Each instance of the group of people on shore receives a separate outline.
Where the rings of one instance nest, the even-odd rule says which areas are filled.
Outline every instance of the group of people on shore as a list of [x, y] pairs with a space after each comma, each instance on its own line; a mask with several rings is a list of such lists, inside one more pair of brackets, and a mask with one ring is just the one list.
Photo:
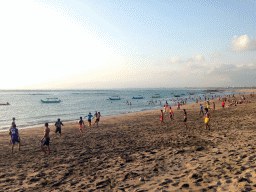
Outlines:
[[[11, 138], [10, 141], [10, 145], [12, 145], [11, 149], [13, 154], [15, 143], [18, 143], [18, 147], [20, 152], [21, 141], [18, 129], [15, 122], [15, 118], [13, 118], [12, 125], [9, 130], [9, 134]], [[45, 145], [47, 148], [48, 154], [50, 154], [50, 131], [49, 124], [47, 123], [45, 123], [44, 135], [40, 141], [40, 146], [45, 155], [46, 154], [47, 154], [45, 149], [44, 148]], [[101, 115], [100, 112], [95, 111], [95, 113], [93, 117], [90, 112], [85, 118], [87, 117], [88, 119], [88, 127], [91, 127], [91, 121], [94, 117], [95, 119], [94, 125], [95, 123], [98, 128], [98, 124], [100, 120]], [[64, 125], [60, 120], [59, 118], [58, 118], [55, 124], [56, 129], [55, 130], [55, 137], [56, 139], [58, 132], [61, 138], [61, 126], [65, 126]], [[85, 127], [85, 124], [81, 116], [80, 119], [78, 122], [79, 131], [82, 133], [82, 128]]]
[[[88, 122], [88, 127], [91, 127], [91, 122], [93, 118], [95, 118], [94, 126], [96, 123], [96, 127], [98, 127], [98, 124], [100, 120], [101, 115], [100, 112], [95, 111], [94, 117], [91, 113], [90, 113], [86, 116], [84, 118], [88, 117], [87, 118]], [[82, 134], [82, 128], [85, 127], [85, 124], [82, 117], [81, 116], [79, 122], [78, 120], [79, 128], [79, 129]]]

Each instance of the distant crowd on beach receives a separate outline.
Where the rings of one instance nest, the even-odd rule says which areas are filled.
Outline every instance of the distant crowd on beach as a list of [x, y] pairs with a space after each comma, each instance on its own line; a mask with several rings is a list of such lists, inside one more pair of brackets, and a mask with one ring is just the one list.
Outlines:
[[[222, 97], [216, 95], [211, 97], [211, 98], [204, 96], [204, 99], [206, 106], [204, 109], [202, 104], [200, 104], [199, 115], [203, 114], [205, 126], [205, 130], [210, 130], [210, 110], [215, 111], [215, 102], [212, 102], [212, 108], [209, 106], [211, 105], [210, 100], [217, 99], [222, 101], [221, 106], [223, 110], [226, 107], [236, 106], [243, 103], [249, 103], [252, 101], [248, 99], [255, 97], [254, 92], [247, 97], [247, 98], [243, 95], [239, 94], [239, 99], [234, 95], [226, 95]], [[21, 141], [18, 129], [16, 125], [15, 118], [12, 119], [12, 125], [9, 131], [11, 148], [12, 154], [14, 149], [15, 143], [18, 143], [18, 149], [20, 150], [21, 145]], [[40, 141], [40, 146], [45, 155], [46, 154], [50, 154], [50, 133], [49, 124], [45, 122], [45, 127], [43, 136]], [[174, 114], [173, 110], [171, 106], [170, 107], [167, 101], [165, 102], [164, 108], [161, 112], [160, 121], [161, 125], [167, 121], [164, 121], [166, 115], [168, 114], [170, 121], [174, 121]], [[202, 102], [202, 97], [194, 98], [188, 97], [190, 98], [178, 98], [177, 101], [171, 100], [174, 104], [174, 106], [177, 106], [177, 110], [180, 110], [181, 105], [185, 105], [188, 99], [196, 101], [194, 103]], [[97, 128], [100, 121], [101, 116], [100, 112], [95, 111], [94, 116], [90, 113], [83, 118], [87, 118], [88, 123], [88, 127], [91, 127], [92, 119], [95, 119], [94, 124]], [[55, 124], [56, 129], [55, 130], [55, 137], [56, 139], [58, 132], [60, 137], [62, 132], [60, 127], [65, 125], [58, 118]], [[83, 128], [85, 128], [85, 122], [81, 116], [78, 122], [78, 126], [80, 133], [83, 133]], [[183, 122], [186, 129], [188, 129], [187, 122], [187, 113], [186, 109], [183, 109]], [[158, 101], [150, 101], [149, 104], [156, 103]], [[44, 148], [46, 145], [48, 153], [46, 151]], [[131, 105], [132, 104], [127, 101], [127, 104]], [[160, 106], [162, 101], [159, 100]]]
[[[237, 99], [234, 94], [230, 95], [224, 95], [223, 97], [219, 96], [217, 97], [216, 95], [211, 97], [211, 101], [212, 100], [217, 98], [219, 101], [222, 100], [221, 106], [223, 110], [224, 109], [226, 105], [226, 102], [229, 102], [228, 103], [227, 107], [236, 106], [239, 104], [246, 103], [251, 103], [251, 99], [250, 101], [249, 98], [253, 98], [255, 96], [253, 91], [253, 93], [251, 93], [247, 99], [246, 99], [244, 95], [239, 94], [239, 97], [241, 97]], [[200, 104], [199, 115], [201, 115], [202, 114], [204, 118], [205, 128], [206, 130], [210, 130], [210, 124], [209, 126], [210, 120], [210, 110], [215, 110], [215, 102], [212, 102], [212, 109], [210, 106], [210, 98], [205, 96], [204, 99], [206, 106], [203, 110], [203, 104]], [[169, 107], [167, 100], [164, 106], [164, 110], [161, 110], [161, 112], [160, 121], [161, 125], [166, 122], [164, 122], [164, 118], [169, 112], [169, 117], [171, 121], [174, 120], [174, 113], [171, 107]], [[186, 129], [188, 128], [187, 123], [187, 113], [186, 109], [183, 109], [184, 119], [183, 117], [183, 122]], [[187, 98], [186, 98], [180, 102], [177, 102], [177, 110], [180, 110], [180, 106], [183, 105], [187, 104], [186, 103]], [[202, 98], [200, 97], [194, 100], [197, 102], [195, 103], [202, 102]], [[176, 103], [174, 100], [174, 105], [176, 105]]]

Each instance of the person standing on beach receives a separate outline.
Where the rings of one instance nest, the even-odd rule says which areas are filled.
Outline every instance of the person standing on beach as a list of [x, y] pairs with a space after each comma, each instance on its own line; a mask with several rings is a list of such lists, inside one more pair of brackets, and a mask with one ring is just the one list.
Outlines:
[[184, 120], [183, 120], [185, 128], [187, 129], [187, 122], [186, 124], [187, 120], [187, 113], [185, 109], [183, 109], [184, 115]]
[[11, 135], [12, 148], [12, 152], [13, 154], [13, 149], [16, 142], [17, 142], [19, 147], [19, 152], [20, 150], [20, 139], [19, 135], [18, 130], [16, 127], [15, 123], [12, 123], [12, 127], [10, 128], [9, 135]]
[[213, 110], [215, 110], [215, 102], [213, 102]]
[[41, 149], [43, 150], [44, 154], [47, 154], [43, 146], [46, 145], [48, 150], [48, 154], [50, 154], [50, 146], [49, 148], [50, 142], [50, 134], [49, 136], [50, 130], [48, 126], [48, 123], [45, 123], [44, 135], [42, 139], [41, 140]]
[[[98, 123], [97, 122], [97, 120], [98, 114], [96, 110], [94, 116], [95, 120], [94, 124]], [[129, 103], [128, 104], [129, 106]]]
[[222, 106], [223, 110], [225, 106], [225, 101], [223, 99]]
[[168, 106], [167, 100], [166, 103], [164, 107], [165, 111], [166, 113], [169, 107]]
[[161, 125], [162, 125], [164, 118], [163, 110], [161, 110], [161, 118], [160, 116]]
[[95, 120], [96, 126], [97, 127], [98, 127], [98, 123], [100, 120], [100, 115], [101, 117], [100, 112], [98, 112], [96, 122]]
[[177, 109], [180, 109], [180, 103], [178, 101], [177, 105]]
[[203, 111], [203, 107], [201, 103], [200, 106], [200, 111], [199, 115], [201, 115], [201, 113], [204, 114]]
[[58, 117], [56, 124], [55, 122], [56, 129], [55, 132], [55, 136], [57, 136], [57, 132], [59, 132], [61, 138], [61, 125], [64, 126]]
[[169, 111], [170, 113], [170, 117], [171, 121], [175, 119], [173, 119], [174, 115], [173, 110], [172, 111], [171, 106]]
[[84, 126], [85, 128], [84, 120], [83, 122], [82, 117], [80, 117], [80, 119], [78, 123], [79, 123], [79, 128], [81, 134], [82, 132], [82, 127]]
[[204, 120], [205, 124], [205, 129], [207, 130], [208, 127], [209, 129], [210, 130], [209, 122], [210, 120], [210, 115], [208, 111], [208, 108], [205, 108]]
[[211, 102], [207, 101], [207, 109], [210, 110], [210, 103]]

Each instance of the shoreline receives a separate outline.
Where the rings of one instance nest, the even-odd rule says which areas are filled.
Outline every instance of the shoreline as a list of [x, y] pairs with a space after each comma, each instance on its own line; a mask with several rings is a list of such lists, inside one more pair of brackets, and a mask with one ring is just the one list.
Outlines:
[[[159, 109], [148, 109], [142, 111], [132, 112], [125, 113], [121, 114], [105, 116], [102, 116], [101, 119], [109, 118], [113, 117], [117, 117], [123, 115], [133, 114], [147, 112], [153, 112], [161, 109], [164, 107], [159, 105]], [[22, 127], [21, 128], [18, 126], [16, 127], [20, 130], [33, 129], [35, 129], [39, 127], [44, 127], [44, 124], [39, 124], [35, 125]], [[78, 121], [79, 121], [79, 117], [77, 120], [66, 120], [62, 121], [63, 123], [72, 124]], [[252, 92], [256, 92], [256, 89], [248, 89], [247, 93]], [[0, 134], [2, 132], [8, 132], [9, 130], [9, 128], [5, 128], [7, 129], [0, 130]], [[236, 92], [246, 92], [247, 89], [242, 89], [244, 90], [236, 90]], [[192, 104], [196, 104], [195, 100], [194, 102], [189, 102], [189, 103], [185, 105], [187, 106]], [[54, 122], [48, 122], [50, 126], [52, 126], [56, 123]], [[169, 107], [176, 107], [178, 106], [173, 106], [169, 104]], [[86, 120], [83, 116], [83, 120], [86, 122], [87, 122], [87, 118]], [[204, 101], [199, 102], [198, 100], [198, 104], [200, 103], [204, 103]], [[234, 91], [234, 95], [239, 95], [239, 93], [235, 94], [235, 92]], [[214, 101], [216, 102], [217, 100], [215, 97]], [[213, 100], [210, 100], [210, 102], [213, 102]], [[161, 103], [164, 104], [164, 101]], [[173, 101], [168, 101], [171, 102]]]

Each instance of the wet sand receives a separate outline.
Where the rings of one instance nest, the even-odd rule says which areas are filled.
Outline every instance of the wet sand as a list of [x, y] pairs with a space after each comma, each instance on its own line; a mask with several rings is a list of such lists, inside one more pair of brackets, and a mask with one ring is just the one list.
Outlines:
[[[256, 152], [255, 147], [256, 98], [250, 98], [251, 102], [221, 109], [221, 101], [216, 101], [216, 111], [210, 111], [211, 117], [211, 130], [205, 130], [203, 115], [199, 115], [199, 104], [192, 104], [181, 106], [181, 110], [174, 109], [174, 121], [171, 122], [167, 114], [164, 120], [166, 124], [160, 125], [160, 110], [108, 117], [101, 119], [98, 128], [85, 126], [83, 135], [79, 132], [77, 123], [66, 123], [62, 128], [62, 137], [54, 138], [55, 126], [50, 126], [51, 132], [51, 154], [44, 156], [40, 148], [39, 141], [42, 137], [44, 128], [40, 127], [31, 129], [19, 130], [22, 144], [20, 153], [16, 145], [12, 155], [9, 143], [10, 137], [7, 132], [0, 132], [0, 191], [136, 191], [245, 191], [256, 190]], [[183, 108], [187, 110], [188, 126], [191, 130], [186, 130], [183, 124]]]

